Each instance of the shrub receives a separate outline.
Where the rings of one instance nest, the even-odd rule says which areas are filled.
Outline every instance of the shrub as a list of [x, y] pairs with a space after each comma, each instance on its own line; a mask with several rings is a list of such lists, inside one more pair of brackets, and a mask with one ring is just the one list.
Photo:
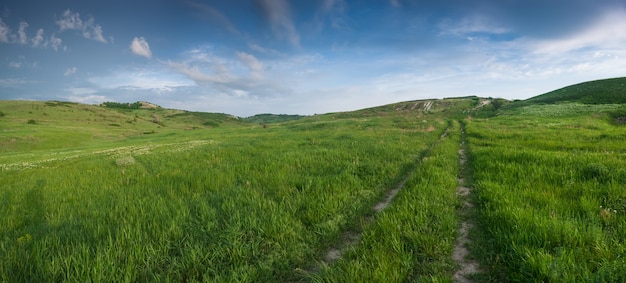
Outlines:
[[27, 121], [27, 124], [36, 124], [36, 121], [33, 119], [31, 119]]
[[0, 113], [0, 117], [4, 117], [5, 116], [5, 112], [4, 114], [1, 110]]

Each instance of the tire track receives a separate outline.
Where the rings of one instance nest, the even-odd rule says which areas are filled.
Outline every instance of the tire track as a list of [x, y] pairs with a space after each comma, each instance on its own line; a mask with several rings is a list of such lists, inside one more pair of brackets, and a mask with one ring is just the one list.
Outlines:
[[[434, 142], [418, 156], [410, 167], [403, 174], [393, 188], [387, 191], [384, 198], [373, 206], [372, 209], [375, 215], [365, 218], [363, 227], [365, 227], [374, 220], [376, 215], [380, 213], [390, 205], [397, 195], [402, 189], [406, 183], [413, 175], [420, 163], [429, 156], [433, 148], [442, 140], [447, 136], [452, 124], [449, 122], [446, 128], [436, 141]], [[307, 269], [298, 269], [299, 272], [310, 275], [319, 272], [323, 266], [331, 264], [342, 257], [345, 251], [357, 244], [360, 240], [362, 235], [362, 231], [348, 230], [341, 235], [341, 240], [339, 244], [328, 248], [324, 254], [324, 256], [317, 266], [311, 267]]]
[[[459, 235], [453, 251], [452, 257], [459, 267], [459, 269], [454, 274], [453, 278], [454, 282], [467, 283], [475, 282], [469, 278], [473, 274], [480, 273], [480, 268], [478, 263], [468, 257], [469, 255], [468, 245], [472, 242], [468, 235], [469, 230], [471, 230], [473, 225], [468, 216], [473, 209], [473, 204], [470, 202], [469, 197], [472, 192], [471, 188], [466, 186], [465, 178], [459, 177], [458, 181], [460, 186], [457, 189], [457, 194], [463, 203], [462, 207], [458, 213], [462, 221], [459, 230]], [[460, 175], [463, 175], [466, 171], [466, 167], [465, 138], [465, 128], [462, 122], [461, 125], [461, 142], [459, 148], [459, 155]]]

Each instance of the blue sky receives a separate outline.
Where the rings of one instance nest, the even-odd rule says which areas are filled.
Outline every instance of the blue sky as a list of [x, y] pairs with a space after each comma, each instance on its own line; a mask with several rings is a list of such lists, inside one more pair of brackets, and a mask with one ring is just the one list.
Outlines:
[[0, 99], [75, 101], [85, 103], [149, 101], [168, 108], [233, 114], [243, 117], [261, 113], [308, 114], [345, 111], [409, 100], [473, 95], [514, 99], [524, 99], [558, 88], [585, 81], [626, 75], [626, 3], [621, 0], [450, 0], [428, 1], [404, 0], [241, 0], [226, 1], [210, 0], [66, 1], [3, 0], [0, 4]]

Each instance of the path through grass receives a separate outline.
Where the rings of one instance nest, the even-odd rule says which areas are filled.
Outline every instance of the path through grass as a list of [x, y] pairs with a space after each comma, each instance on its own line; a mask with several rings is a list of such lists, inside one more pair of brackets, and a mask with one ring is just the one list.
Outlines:
[[416, 281], [449, 281], [456, 267], [450, 255], [454, 244], [458, 220], [455, 208], [459, 202], [456, 196], [458, 163], [459, 125], [454, 122], [447, 135], [434, 145], [427, 155], [422, 158], [416, 169], [390, 206], [375, 216], [375, 220], [364, 224], [362, 236], [357, 244], [348, 248], [343, 257], [329, 265], [325, 265], [320, 273], [311, 275], [314, 282], [393, 282]]

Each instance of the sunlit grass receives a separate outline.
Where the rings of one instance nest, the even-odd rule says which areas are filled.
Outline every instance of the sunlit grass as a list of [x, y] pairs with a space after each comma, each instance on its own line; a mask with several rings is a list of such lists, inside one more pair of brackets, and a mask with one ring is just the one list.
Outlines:
[[[601, 115], [593, 117], [587, 110], [588, 106], [574, 104], [563, 106], [572, 118], [554, 119], [542, 114], [529, 114], [508, 118], [474, 121], [469, 124], [468, 131], [473, 184], [477, 193], [476, 200], [479, 210], [477, 217], [479, 229], [474, 250], [481, 255], [494, 280], [519, 281], [580, 282], [618, 282], [626, 279], [626, 246], [623, 241], [626, 236], [626, 192], [623, 187], [626, 182], [626, 156], [623, 145], [626, 128], [612, 125]], [[581, 111], [578, 116], [572, 115], [577, 108]], [[558, 110], [558, 105], [549, 106]]]
[[456, 236], [456, 229], [458, 224], [455, 207], [458, 201], [456, 196], [458, 165], [459, 126], [456, 122], [448, 131], [447, 135], [434, 145], [425, 157], [417, 162], [417, 169], [393, 202], [390, 207], [383, 211], [364, 231], [361, 240], [344, 255], [338, 262], [324, 268], [323, 273], [312, 276], [315, 282], [403, 282], [426, 281], [450, 281], [455, 269], [451, 256]]
[[[83, 148], [42, 150], [28, 159], [34, 166], [3, 166], [0, 188], [0, 281], [18, 282], [83, 281], [212, 281], [265, 282], [303, 279], [296, 269], [309, 264], [363, 214], [369, 213], [371, 207], [422, 152], [437, 139], [446, 124], [437, 119], [405, 121], [415, 129], [394, 126], [390, 118], [372, 118], [364, 121], [318, 117], [313, 122], [299, 121], [273, 125], [266, 129], [259, 126], [233, 126], [205, 131], [180, 132], [179, 136], [160, 134], [154, 138], [142, 137], [127, 140], [123, 143], [95, 143]], [[1, 156], [12, 164], [31, 153], [16, 152]]]

